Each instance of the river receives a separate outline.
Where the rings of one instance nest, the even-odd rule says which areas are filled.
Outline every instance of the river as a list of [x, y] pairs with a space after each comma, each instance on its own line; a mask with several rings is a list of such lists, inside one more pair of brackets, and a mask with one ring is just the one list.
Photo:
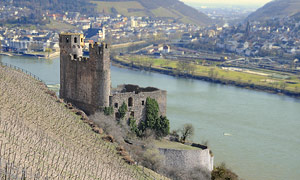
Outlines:
[[[112, 84], [115, 87], [119, 84], [129, 83], [144, 86], [154, 86], [168, 91], [168, 102], [167, 115], [171, 123], [171, 129], [176, 129], [187, 123], [192, 123], [197, 131], [193, 140], [201, 143], [207, 141], [214, 154], [216, 164], [223, 162], [241, 177], [247, 180], [296, 180], [300, 178], [300, 100], [289, 97], [235, 87], [210, 83], [202, 81], [177, 78], [165, 75], [154, 73], [124, 69], [112, 66], [111, 70]], [[48, 60], [23, 57], [16, 57], [0, 56], [0, 61], [12, 64], [27, 70], [38, 76], [48, 84], [59, 84], [59, 59]]]

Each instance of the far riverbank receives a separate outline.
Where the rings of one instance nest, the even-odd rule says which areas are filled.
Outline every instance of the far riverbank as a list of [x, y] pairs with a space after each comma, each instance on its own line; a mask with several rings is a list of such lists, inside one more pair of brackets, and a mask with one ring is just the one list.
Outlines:
[[22, 53], [6, 52], [0, 52], [0, 55], [7, 56], [15, 56], [32, 57], [39, 58], [48, 59], [52, 59], [56, 58], [60, 56], [60, 52], [54, 52], [50, 53], [44, 52], [38, 52], [26, 53]]
[[230, 85], [243, 88], [261, 91], [281, 95], [285, 95], [290, 96], [296, 98], [300, 98], [300, 92], [296, 92], [285, 89], [274, 87], [257, 84], [244, 82], [235, 80], [225, 79], [207, 76], [182, 72], [174, 71], [174, 69], [164, 67], [150, 66], [139, 64], [137, 64], [131, 61], [131, 62], [124, 61], [114, 57], [110, 58], [114, 64], [120, 67], [125, 68], [130, 68], [134, 69], [150, 71], [172, 76], [177, 77], [181, 77], [185, 78], [201, 80], [209, 82], [221, 84], [226, 85]]

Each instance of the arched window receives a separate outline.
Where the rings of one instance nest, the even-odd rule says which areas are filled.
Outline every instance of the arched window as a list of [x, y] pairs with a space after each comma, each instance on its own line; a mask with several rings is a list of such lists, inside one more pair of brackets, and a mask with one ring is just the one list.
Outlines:
[[131, 107], [133, 106], [133, 98], [131, 96], [128, 100], [128, 106]]
[[77, 37], [74, 38], [74, 43], [77, 43]]

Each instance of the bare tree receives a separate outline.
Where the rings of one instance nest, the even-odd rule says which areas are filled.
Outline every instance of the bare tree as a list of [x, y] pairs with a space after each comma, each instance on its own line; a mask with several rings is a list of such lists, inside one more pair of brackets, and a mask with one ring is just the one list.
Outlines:
[[185, 124], [184, 127], [180, 130], [182, 137], [181, 135], [181, 140], [183, 143], [188, 139], [192, 138], [194, 134], [194, 128], [192, 124]]

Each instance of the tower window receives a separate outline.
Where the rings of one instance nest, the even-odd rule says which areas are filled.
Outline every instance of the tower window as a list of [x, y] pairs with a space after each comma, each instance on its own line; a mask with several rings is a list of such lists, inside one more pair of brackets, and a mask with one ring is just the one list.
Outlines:
[[77, 43], [77, 37], [74, 38], [74, 43]]
[[69, 38], [66, 38], [66, 43], [69, 43]]
[[145, 105], [145, 101], [142, 101], [142, 105]]
[[118, 103], [113, 104], [115, 105], [115, 108], [118, 108]]
[[81, 42], [83, 42], [83, 38], [81, 38]]
[[133, 98], [131, 96], [128, 100], [128, 106], [131, 107], [133, 106]]

